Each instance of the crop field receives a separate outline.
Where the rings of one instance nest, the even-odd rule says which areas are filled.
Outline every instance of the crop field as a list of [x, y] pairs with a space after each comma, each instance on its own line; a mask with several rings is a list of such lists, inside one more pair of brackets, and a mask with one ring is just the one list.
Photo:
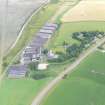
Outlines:
[[[54, 76], [57, 76], [59, 72], [63, 71], [65, 68], [66, 67], [71, 64], [69, 63], [71, 62], [66, 62], [68, 63], [61, 64], [60, 63], [58, 67], [58, 64], [51, 64], [45, 72], [44, 70], [44, 75], [46, 72], [46, 77], [39, 79], [35, 80], [37, 79], [31, 79], [27, 77], [23, 79], [12, 79], [4, 78], [4, 80], [0, 82], [0, 105], [30, 105], [35, 97], [42, 88], [53, 79], [56, 77]], [[31, 70], [33, 71], [30, 73], [34, 74], [32, 73], [36, 74], [34, 73], [38, 74], [38, 71]], [[40, 70], [39, 72], [41, 73]]]
[[[1, 27], [3, 25], [2, 20], [3, 20], [2, 17], [4, 18], [4, 16], [8, 17], [6, 19], [6, 23], [5, 23], [6, 25], [4, 31], [5, 29], [5, 35], [1, 36], [4, 38], [2, 38], [2, 42], [3, 46], [2, 49], [4, 52], [8, 51], [8, 50], [13, 43], [16, 39], [23, 25], [27, 20], [32, 13], [39, 7], [41, 6], [41, 4], [46, 0], [8, 0], [8, 4], [6, 4], [6, 0], [0, 0], [0, 7], [1, 11], [0, 12], [2, 15], [0, 18], [0, 23]], [[4, 7], [7, 6], [9, 7]], [[7, 9], [9, 10], [6, 10]], [[6, 13], [7, 12], [9, 13]]]
[[105, 27], [104, 29], [105, 25], [105, 22], [93, 22], [89, 21], [91, 22], [77, 22], [63, 23], [62, 24], [58, 31], [55, 33], [54, 37], [50, 40], [49, 41], [47, 45], [47, 47], [55, 51], [62, 51], [62, 49], [63, 51], [62, 44], [65, 40], [68, 44], [76, 43], [80, 44], [79, 43], [78, 41], [73, 39], [72, 37], [72, 33], [74, 32], [87, 31], [97, 31], [95, 30], [101, 31], [105, 31]]
[[64, 14], [66, 12], [74, 6], [80, 1], [78, 0], [59, 0], [60, 5], [57, 11], [53, 17], [52, 17], [51, 21], [54, 22], [59, 22], [61, 18]]
[[39, 80], [37, 81], [29, 79], [14, 79], [16, 80], [12, 79], [6, 79], [2, 81], [0, 88], [0, 104], [3, 105], [30, 105], [38, 91], [43, 87], [43, 85], [47, 83], [48, 81], [48, 79]]
[[81, 0], [83, 1], [79, 1], [81, 2], [75, 6], [67, 12], [66, 12], [62, 18], [61, 19], [62, 22], [68, 22], [83, 21], [105, 21], [105, 0]]
[[105, 53], [103, 53], [96, 51], [88, 57], [76, 68], [75, 67], [75, 71], [65, 79], [60, 82], [48, 95], [43, 101], [43, 104], [41, 105], [105, 105], [105, 99], [104, 101], [105, 93]]
[[[48, 95], [43, 101], [42, 105], [105, 105], [104, 96], [105, 98], [105, 53], [103, 53], [96, 51], [96, 52], [92, 54], [83, 61], [75, 70], [72, 74], [65, 79], [60, 82]], [[53, 79], [71, 63], [70, 61], [68, 62], [59, 64], [53, 63], [49, 65], [47, 71], [43, 71], [48, 75], [48, 77], [39, 79], [38, 80], [30, 79], [30, 77], [28, 77], [21, 79], [7, 79], [6, 76], [2, 82], [1, 81], [0, 88], [0, 105], [30, 105], [35, 97], [42, 88]], [[57, 16], [55, 13], [58, 8], [59, 3], [58, 2], [59, 0], [52, 0], [52, 3], [47, 5], [40, 11], [35, 15], [32, 18], [26, 28], [25, 28], [19, 41], [16, 45], [14, 49], [13, 48], [9, 54], [4, 58], [4, 69], [16, 55], [33, 37], [46, 22], [51, 20], [55, 14], [55, 18], [54, 21], [62, 17], [62, 13], [64, 13], [64, 11], [58, 12]], [[58, 29], [54, 35], [48, 42], [45, 47], [46, 47], [55, 51], [64, 51], [64, 48], [62, 48], [62, 44], [65, 40], [68, 44], [72, 44], [75, 43], [79, 44], [79, 41], [76, 40], [72, 38], [72, 34], [73, 32], [86, 31], [105, 31], [105, 22], [97, 21], [79, 22], [75, 22], [67, 21], [63, 21], [60, 28]], [[30, 74], [34, 74], [38, 71], [33, 70]], [[77, 0], [69, 0], [72, 1], [79, 1]], [[21, 24], [21, 21], [17, 21], [16, 23], [20, 22]], [[62, 1], [67, 1], [65, 0], [60, 0]], [[33, 6], [32, 9], [33, 11]], [[24, 18], [22, 21], [23, 22]]]

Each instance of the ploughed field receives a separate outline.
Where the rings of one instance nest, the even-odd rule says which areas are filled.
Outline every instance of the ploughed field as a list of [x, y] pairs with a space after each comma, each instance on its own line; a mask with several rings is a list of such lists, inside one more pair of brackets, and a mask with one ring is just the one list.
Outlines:
[[83, 21], [91, 21], [89, 20], [94, 21], [105, 21], [105, 0], [81, 0], [83, 1], [79, 1], [81, 2], [75, 6], [67, 12], [66, 12], [62, 18], [60, 19], [64, 22], [68, 22]]
[[[0, 18], [1, 22], [0, 23], [1, 27], [4, 23], [1, 21], [3, 20], [2, 17], [4, 18], [4, 16], [6, 17], [6, 21], [5, 24], [6, 24], [4, 28], [5, 28], [4, 31], [5, 31], [5, 35], [2, 35], [2, 45], [3, 45], [2, 49], [5, 53], [6, 52], [16, 39], [23, 25], [29, 17], [37, 8], [41, 6], [41, 4], [46, 0], [8, 0], [8, 4], [6, 4], [6, 0], [0, 0], [0, 6], [1, 10], [0, 12], [2, 15]], [[1, 31], [3, 31], [2, 29]], [[9, 7], [6, 7], [7, 6]]]
[[104, 101], [105, 93], [105, 53], [103, 53], [96, 51], [88, 57], [76, 68], [75, 67], [75, 71], [73, 72], [64, 79], [53, 89], [52, 90], [44, 100], [42, 104], [43, 105], [105, 105], [105, 99]]

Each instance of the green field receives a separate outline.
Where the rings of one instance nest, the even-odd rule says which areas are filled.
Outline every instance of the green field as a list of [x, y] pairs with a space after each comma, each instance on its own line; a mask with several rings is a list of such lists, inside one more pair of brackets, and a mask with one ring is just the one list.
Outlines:
[[[105, 54], [104, 54], [97, 52], [94, 54], [90, 55], [90, 57], [85, 60], [76, 70], [76, 71], [71, 74], [73, 75], [69, 77], [61, 82], [54, 90], [54, 93], [52, 90], [52, 93], [48, 95], [49, 97], [44, 100], [44, 104], [42, 105], [101, 105], [105, 105], [105, 103], [103, 99], [104, 96], [105, 98], [105, 86], [104, 84], [105, 80], [104, 76], [103, 76], [92, 74], [91, 70], [95, 70], [103, 73], [104, 72], [105, 64]], [[46, 72], [50, 77], [38, 80], [26, 79], [4, 79], [0, 87], [0, 105], [30, 105], [34, 98], [43, 86], [45, 86], [51, 79], [55, 78], [58, 74], [60, 72], [66, 68], [70, 63], [71, 62], [66, 62], [68, 63], [60, 64], [51, 64], [48, 68]], [[58, 7], [58, 4], [54, 4], [59, 0], [54, 0], [52, 5], [50, 4], [44, 8], [37, 14], [33, 16], [31, 20], [27, 26], [24, 30], [20, 39], [15, 48], [11, 50], [11, 51], [4, 59], [4, 66], [6, 67], [18, 52], [28, 43], [37, 32], [46, 22], [46, 21], [50, 20], [53, 15], [56, 11]], [[94, 30], [105, 31], [105, 22], [79, 22], [77, 23], [62, 23], [61, 27], [60, 28], [55, 34], [53, 38], [48, 42], [47, 47], [56, 51], [60, 51], [64, 50], [61, 46], [64, 41], [65, 41], [70, 44], [75, 43], [80, 43], [76, 40], [72, 39], [72, 33], [78, 31], [87, 31]], [[59, 96], [59, 101], [58, 99]]]
[[39, 80], [37, 81], [29, 79], [14, 79], [16, 80], [10, 79], [6, 79], [2, 81], [0, 88], [0, 105], [30, 105], [38, 91], [43, 87], [43, 85], [47, 83], [48, 81], [48, 79]]
[[37, 94], [40, 90], [41, 89], [51, 80], [55, 78], [56, 75], [57, 77], [57, 74], [65, 69], [65, 66], [66, 68], [69, 64], [69, 62], [68, 62], [64, 64], [58, 64], [60, 65], [54, 64], [50, 65], [46, 71], [44, 71], [48, 77], [36, 80], [27, 78], [25, 79], [4, 79], [0, 84], [0, 105], [30, 105]]
[[75, 70], [72, 74], [65, 79], [60, 82], [49, 94], [43, 102], [43, 104], [41, 105], [105, 105], [105, 53], [95, 52], [92, 54], [83, 61]]
[[95, 30], [100, 31], [105, 31], [105, 22], [74, 22], [70, 23], [62, 23], [60, 29], [59, 27], [59, 31], [58, 29], [57, 31], [52, 39], [47, 43], [47, 47], [53, 50], [58, 51], [62, 51], [63, 47], [62, 49], [62, 44], [65, 40], [68, 44], [76, 43], [80, 43], [76, 40], [72, 39], [72, 33], [74, 32], [89, 31], [97, 31]]

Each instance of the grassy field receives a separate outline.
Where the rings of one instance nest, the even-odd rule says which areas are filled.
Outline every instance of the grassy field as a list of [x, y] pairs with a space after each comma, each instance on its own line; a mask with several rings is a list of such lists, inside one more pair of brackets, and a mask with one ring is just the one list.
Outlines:
[[46, 73], [48, 76], [44, 78], [36, 80], [27, 78], [25, 79], [4, 79], [0, 84], [0, 105], [30, 105], [33, 100], [37, 94], [40, 90], [41, 89], [51, 80], [55, 78], [55, 76], [57, 76], [59, 72], [63, 71], [65, 68], [66, 67], [71, 63], [69, 62], [62, 64], [57, 65], [59, 64], [51, 64], [46, 71], [43, 72]]
[[62, 23], [61, 27], [59, 29], [55, 34], [53, 38], [48, 42], [47, 47], [56, 51], [62, 51], [63, 47], [62, 49], [62, 44], [65, 40], [68, 44], [76, 43], [80, 43], [76, 40], [72, 39], [72, 34], [73, 32], [88, 31], [94, 31], [98, 30], [101, 31], [105, 31], [105, 27], [104, 29], [105, 25], [105, 22], [73, 22], [69, 23]]
[[43, 102], [43, 104], [41, 105], [105, 105], [105, 99], [104, 101], [105, 93], [105, 53], [95, 52], [85, 59], [75, 70], [72, 74], [65, 79], [60, 82], [51, 92], [46, 98]]
[[20, 39], [16, 45], [4, 58], [3, 63], [4, 61], [4, 66], [8, 65], [14, 57], [14, 55], [15, 57], [17, 53], [28, 43], [29, 43], [29, 42], [32, 38], [38, 31], [51, 17], [55, 12], [57, 8], [58, 5], [56, 4], [51, 4], [47, 5], [46, 7], [43, 7], [45, 8], [41, 10], [36, 14], [34, 15], [31, 20], [27, 26], [24, 30], [22, 34]]
[[[98, 66], [105, 68], [104, 64], [105, 60], [105, 56], [100, 53], [97, 52], [93, 57], [91, 56], [84, 62], [90, 62], [87, 66], [86, 64], [88, 63], [82, 63], [78, 70], [72, 74], [72, 77], [68, 77], [68, 79], [64, 80], [59, 84], [61, 85], [57, 87], [54, 93], [51, 94], [51, 97], [48, 98], [48, 101], [45, 101], [44, 104], [45, 105], [68, 105], [69, 101], [71, 102], [70, 104], [74, 105], [78, 105], [79, 102], [75, 103], [73, 103], [75, 99], [76, 96], [77, 98], [77, 100], [80, 101], [80, 105], [88, 105], [88, 104], [81, 103], [80, 99], [82, 95], [86, 95], [86, 100], [89, 100], [91, 98], [93, 98], [93, 100], [97, 100], [94, 98], [96, 95], [96, 91], [98, 90], [99, 94], [100, 95], [104, 95], [101, 97], [104, 97], [105, 92], [103, 88], [105, 88], [104, 84], [101, 84], [97, 82], [95, 82], [96, 78], [90, 78], [87, 74], [87, 78], [85, 75], [89, 72], [86, 68], [85, 73], [84, 71], [85, 67], [89, 66], [92, 62], [98, 63], [95, 61], [98, 60], [104, 60], [98, 64], [103, 66]], [[18, 80], [14, 79], [4, 79], [0, 87], [0, 105], [30, 105], [33, 99], [37, 94], [40, 89], [51, 79], [55, 77], [58, 73], [66, 68], [70, 63], [69, 61], [68, 63], [62, 64], [56, 65], [58, 64], [53, 64], [48, 67], [47, 73], [49, 73], [53, 76], [50, 78], [49, 78], [38, 80], [22, 79]], [[105, 22], [79, 22], [77, 23], [63, 23], [59, 30], [58, 30], [54, 36], [51, 40], [49, 40], [47, 47], [56, 50], [62, 50], [62, 48], [60, 47], [62, 44], [62, 42], [66, 41], [70, 44], [75, 43], [80, 43], [72, 38], [71, 36], [73, 32], [79, 31], [83, 31], [96, 30], [105, 31]], [[30, 41], [35, 34], [41, 27], [46, 21], [50, 19], [57, 9], [58, 5], [56, 4], [51, 4], [49, 5], [38, 13], [37, 15], [33, 16], [27, 27], [25, 29], [19, 41], [14, 49], [5, 57], [4, 62], [6, 64], [8, 64], [21, 49]], [[56, 97], [59, 97], [62, 96], [61, 99], [62, 101], [58, 102], [58, 98]], [[74, 86], [78, 88], [76, 89], [80, 89], [80, 91], [76, 90], [75, 90]], [[100, 104], [93, 104], [89, 103], [89, 105], [98, 105]], [[86, 93], [82, 93], [82, 91], [85, 92], [85, 88], [87, 89]], [[95, 68], [98, 70], [102, 69], [103, 68], [98, 69], [98, 67]], [[59, 0], [55, 0], [54, 2], [58, 1]], [[91, 94], [89, 93], [90, 91], [91, 89]], [[100, 91], [102, 92], [99, 91], [98, 89], [102, 90]], [[101, 99], [100, 97], [100, 101], [102, 101]], [[64, 98], [65, 100], [64, 102], [63, 100]], [[55, 101], [55, 104], [54, 103], [53, 101]], [[90, 76], [93, 77], [93, 76], [94, 75]], [[103, 80], [101, 79], [100, 79], [101, 81]], [[96, 88], [94, 86], [95, 84]], [[87, 87], [88, 85], [89, 87], [89, 88]], [[69, 92], [66, 91], [68, 90]], [[84, 96], [82, 97], [85, 98]], [[98, 100], [98, 95], [97, 98]], [[69, 90], [70, 88], [70, 92]]]
[[2, 81], [0, 88], [0, 105], [30, 105], [31, 103], [38, 91], [39, 90], [43, 87], [43, 85], [47, 83], [48, 81], [48, 79], [39, 80], [37, 81], [29, 79], [14, 79], [16, 80], [10, 79], [6, 79]]

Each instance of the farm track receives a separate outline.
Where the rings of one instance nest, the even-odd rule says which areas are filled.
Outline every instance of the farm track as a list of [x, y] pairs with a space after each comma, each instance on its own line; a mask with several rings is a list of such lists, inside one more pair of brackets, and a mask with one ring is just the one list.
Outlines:
[[48, 91], [49, 93], [51, 89], [61, 81], [64, 76], [65, 75], [69, 73], [72, 73], [75, 67], [77, 67], [85, 58], [96, 50], [98, 46], [99, 46], [103, 43], [105, 42], [105, 37], [102, 39], [97, 40], [96, 44], [92, 45], [91, 48], [90, 48], [86, 51], [81, 54], [79, 58], [66, 69], [62, 72], [54, 79], [46, 86], [41, 90], [37, 96], [36, 96], [31, 105], [40, 105], [43, 100], [48, 93]]

